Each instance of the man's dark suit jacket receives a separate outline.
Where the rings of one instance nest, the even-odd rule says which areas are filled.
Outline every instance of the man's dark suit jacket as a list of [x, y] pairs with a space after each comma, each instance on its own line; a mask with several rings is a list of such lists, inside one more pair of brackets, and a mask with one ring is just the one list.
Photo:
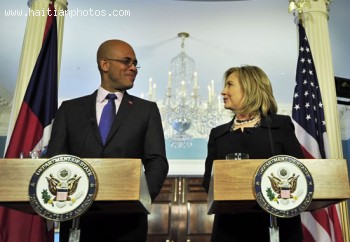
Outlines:
[[[141, 99], [125, 92], [118, 111], [113, 123], [105, 144], [103, 145], [99, 132], [96, 115], [96, 102], [97, 90], [93, 94], [63, 102], [56, 114], [50, 140], [47, 151], [47, 156], [50, 157], [61, 154], [68, 154], [77, 156], [83, 158], [137, 158], [141, 159], [144, 166], [148, 187], [152, 201], [153, 201], [160, 191], [168, 172], [168, 162], [166, 156], [164, 137], [160, 114], [156, 103]], [[94, 213], [94, 205], [90, 210], [81, 217], [81, 222], [82, 234], [81, 241], [145, 241], [147, 233], [147, 215], [143, 214], [117, 214], [98, 214]], [[61, 237], [67, 236], [68, 230], [66, 223], [61, 223], [62, 227]], [[105, 234], [107, 240], [102, 240], [101, 233]], [[65, 238], [60, 241], [69, 241]]]

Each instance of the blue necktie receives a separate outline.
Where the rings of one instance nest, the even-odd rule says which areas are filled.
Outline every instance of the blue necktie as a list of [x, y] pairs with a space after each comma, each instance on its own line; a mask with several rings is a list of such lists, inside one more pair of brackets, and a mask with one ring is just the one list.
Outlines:
[[102, 112], [100, 121], [99, 126], [101, 136], [103, 143], [104, 144], [105, 144], [107, 137], [113, 121], [114, 117], [116, 113], [115, 101], [113, 101], [117, 98], [115, 94], [111, 94], [111, 93], [106, 96], [106, 99], [108, 99], [108, 102], [104, 107]]

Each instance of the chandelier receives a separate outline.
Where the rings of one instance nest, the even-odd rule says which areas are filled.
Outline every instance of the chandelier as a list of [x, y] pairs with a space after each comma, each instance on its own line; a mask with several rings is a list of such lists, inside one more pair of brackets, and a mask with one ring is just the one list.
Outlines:
[[187, 148], [192, 146], [193, 142], [193, 138], [208, 138], [210, 129], [222, 123], [224, 119], [221, 114], [223, 110], [223, 105], [221, 97], [215, 94], [214, 81], [210, 81], [208, 87], [208, 100], [203, 100], [200, 94], [200, 88], [194, 60], [185, 53], [185, 40], [189, 37], [188, 33], [182, 32], [177, 35], [181, 40], [181, 52], [171, 59], [166, 92], [165, 96], [160, 107], [164, 130], [165, 138], [170, 140], [171, 147], [176, 148]]

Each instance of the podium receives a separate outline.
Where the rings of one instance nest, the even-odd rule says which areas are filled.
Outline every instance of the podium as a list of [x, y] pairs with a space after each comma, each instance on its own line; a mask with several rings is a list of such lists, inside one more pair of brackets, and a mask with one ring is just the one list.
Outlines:
[[[127, 212], [142, 213], [150, 213], [151, 205], [151, 201], [145, 176], [142, 163], [140, 159], [106, 159], [98, 158], [94, 159], [86, 158], [88, 159], [81, 158], [93, 168], [96, 174], [98, 186], [97, 194], [93, 204], [90, 209], [94, 212], [104, 212], [123, 213]], [[47, 159], [0, 159], [0, 205], [30, 213], [35, 213], [30, 204], [28, 190], [31, 177], [39, 166], [47, 161]]]
[[[227, 213], [251, 213], [264, 212], [256, 202], [254, 194], [254, 177], [257, 170], [267, 159], [247, 159], [245, 160], [215, 160], [213, 164], [211, 179], [208, 197], [208, 214]], [[347, 164], [345, 159], [298, 159], [308, 169], [312, 176], [314, 183], [314, 192], [312, 202], [305, 211], [314, 211], [345, 200], [350, 198], [350, 188]]]

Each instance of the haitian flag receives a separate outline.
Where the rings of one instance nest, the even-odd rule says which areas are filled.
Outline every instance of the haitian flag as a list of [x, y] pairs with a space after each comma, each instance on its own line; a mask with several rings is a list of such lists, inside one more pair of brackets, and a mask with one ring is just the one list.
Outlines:
[[[317, 76], [309, 44], [304, 27], [299, 23], [299, 52], [296, 76], [296, 85], [294, 91], [292, 118], [295, 128], [297, 137], [302, 146], [305, 158], [312, 159], [326, 159], [328, 155], [328, 139], [324, 115], [322, 99]], [[301, 213], [301, 217], [303, 226], [304, 242], [344, 242], [343, 238], [341, 224], [340, 215], [336, 204], [328, 207], [320, 209], [314, 212], [305, 212]]]
[[[58, 75], [57, 44], [57, 25], [55, 16], [52, 14], [47, 17], [42, 47], [31, 76], [13, 131], [5, 156], [5, 158], [19, 158], [21, 154], [27, 157], [33, 150], [40, 154], [44, 153], [50, 137], [52, 123], [58, 107], [58, 92], [57, 83]], [[11, 209], [0, 207], [0, 242], [40, 242], [53, 241], [53, 228], [47, 229], [46, 220], [38, 215], [29, 214]], [[49, 6], [51, 14], [55, 11], [52, 1]]]
[[[24, 156], [28, 156], [31, 151], [43, 152], [48, 143], [51, 131], [51, 125], [57, 110], [58, 104], [58, 95], [57, 80], [58, 76], [57, 65], [57, 25], [55, 16], [52, 14], [48, 18], [46, 24], [43, 45], [38, 57], [23, 100], [6, 153], [4, 158], [19, 158], [22, 151]], [[50, 3], [51, 13], [55, 10]]]

